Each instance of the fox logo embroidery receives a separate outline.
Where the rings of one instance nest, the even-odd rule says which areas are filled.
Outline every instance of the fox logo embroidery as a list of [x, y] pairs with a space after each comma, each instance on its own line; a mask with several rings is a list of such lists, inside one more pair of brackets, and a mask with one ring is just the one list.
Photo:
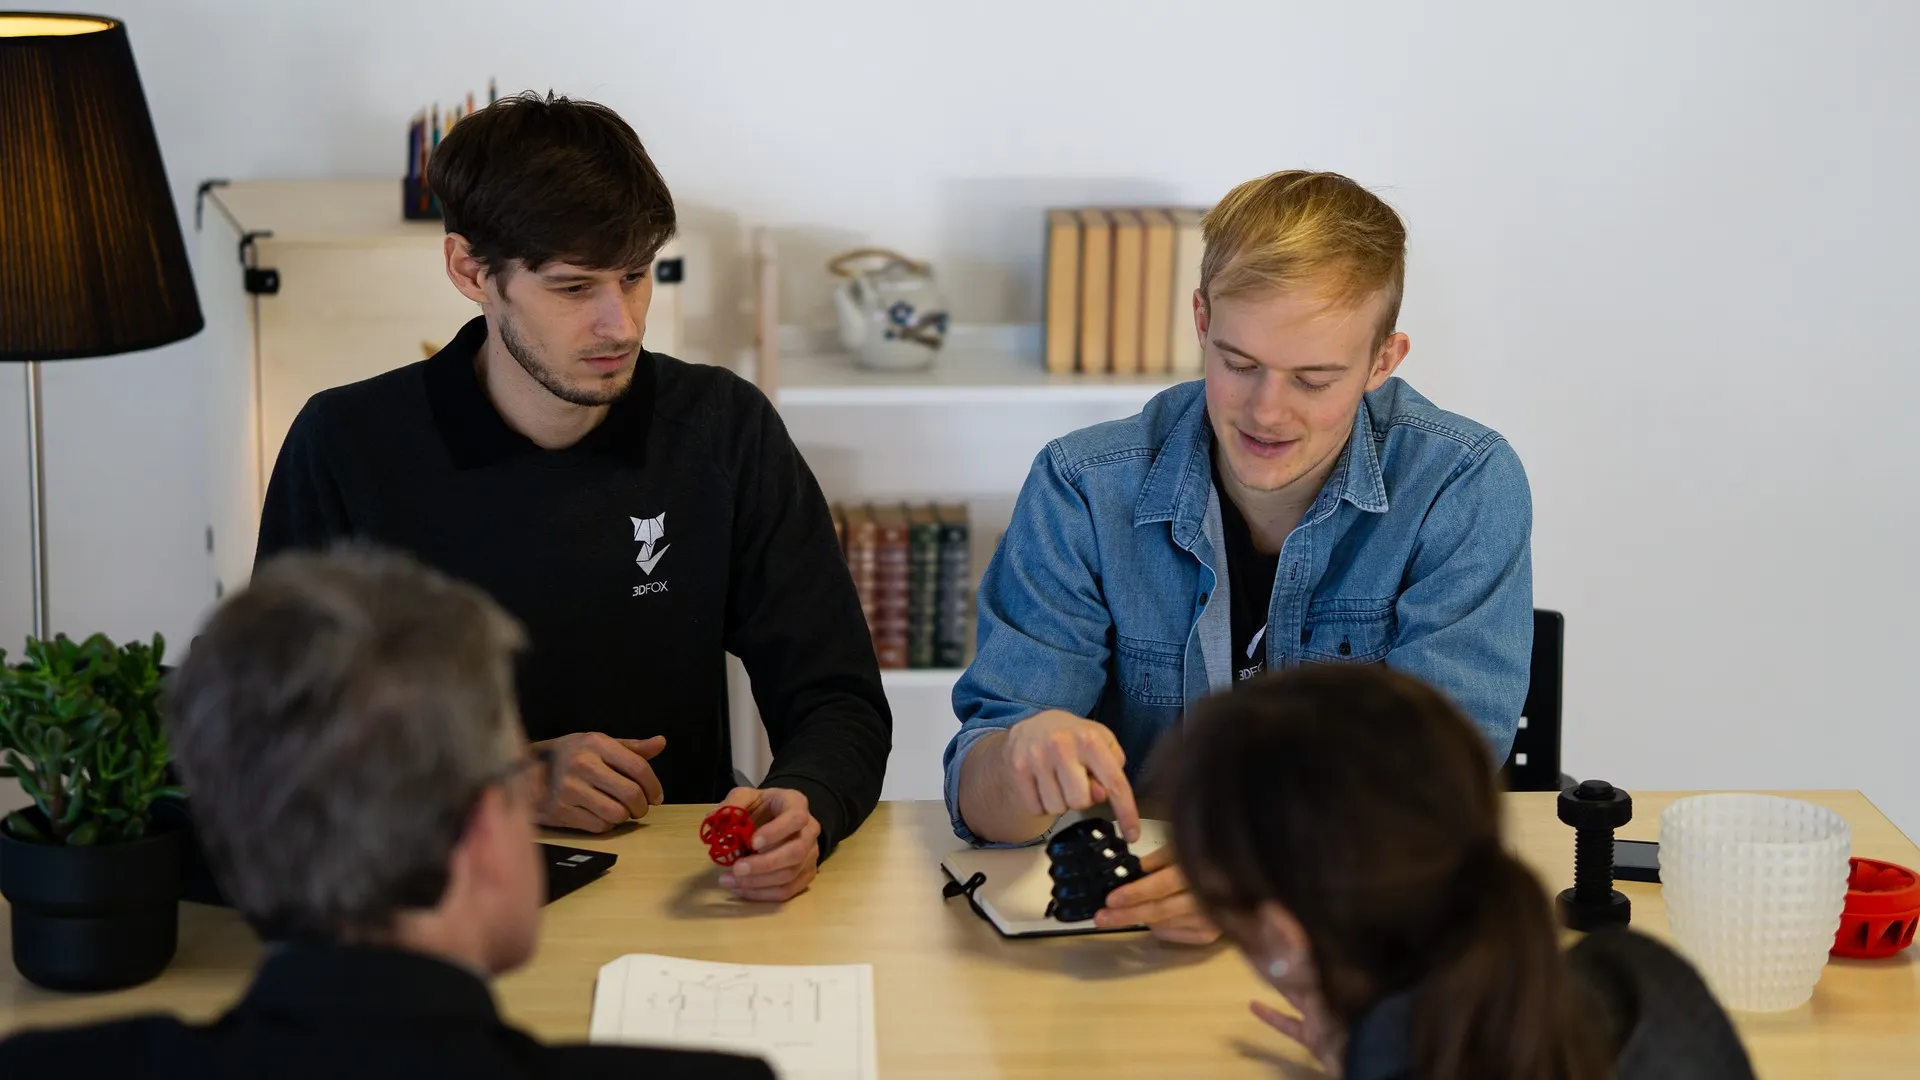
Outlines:
[[650, 577], [671, 544], [658, 544], [664, 535], [665, 512], [655, 517], [645, 518], [630, 517], [634, 532], [634, 540], [642, 545], [635, 562]]

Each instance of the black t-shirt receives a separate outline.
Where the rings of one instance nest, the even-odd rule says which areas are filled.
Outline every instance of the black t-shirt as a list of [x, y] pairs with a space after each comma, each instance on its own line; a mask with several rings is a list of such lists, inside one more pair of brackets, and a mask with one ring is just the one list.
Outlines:
[[1215, 485], [1221, 510], [1230, 588], [1234, 682], [1244, 681], [1266, 670], [1265, 634], [1279, 555], [1262, 555], [1255, 547], [1249, 526], [1220, 483], [1216, 468]]

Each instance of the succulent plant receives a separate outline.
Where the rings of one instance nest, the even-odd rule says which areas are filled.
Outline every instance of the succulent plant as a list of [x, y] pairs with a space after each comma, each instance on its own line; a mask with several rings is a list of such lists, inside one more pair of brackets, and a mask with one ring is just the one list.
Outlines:
[[23, 841], [83, 846], [136, 840], [147, 834], [154, 800], [180, 793], [168, 784], [168, 750], [159, 712], [164, 638], [118, 645], [98, 633], [78, 643], [61, 634], [50, 640], [28, 638], [22, 662], [8, 666], [0, 651], [0, 758], [35, 804], [5, 817], [3, 826], [8, 834]]

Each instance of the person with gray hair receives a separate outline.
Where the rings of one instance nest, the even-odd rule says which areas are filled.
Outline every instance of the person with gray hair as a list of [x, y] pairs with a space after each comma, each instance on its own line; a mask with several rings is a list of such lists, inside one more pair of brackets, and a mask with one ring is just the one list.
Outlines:
[[533, 822], [552, 793], [528, 748], [515, 707], [511, 662], [524, 641], [520, 626], [483, 593], [397, 555], [362, 548], [278, 557], [215, 611], [165, 693], [165, 722], [215, 879], [271, 949], [247, 994], [229, 1014], [207, 1027], [151, 1016], [80, 1029], [27, 1032], [0, 1043], [0, 1076], [65, 1075], [110, 1067], [123, 1075], [332, 1077], [509, 1076], [771, 1078], [764, 1062], [725, 1055], [620, 1047], [544, 1047], [500, 1020], [485, 980], [525, 964], [535, 949], [544, 887]]

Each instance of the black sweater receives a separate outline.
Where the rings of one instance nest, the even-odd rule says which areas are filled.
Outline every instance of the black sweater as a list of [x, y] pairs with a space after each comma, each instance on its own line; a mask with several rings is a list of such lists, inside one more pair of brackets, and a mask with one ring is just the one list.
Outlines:
[[519, 701], [528, 736], [536, 740], [591, 730], [625, 738], [666, 735], [667, 749], [652, 762], [670, 802], [717, 802], [733, 785], [724, 652], [742, 658], [775, 757], [764, 784], [803, 791], [822, 827], [822, 856], [863, 821], [878, 800], [891, 740], [891, 722], [870, 637], [820, 489], [765, 395], [729, 371], [642, 352], [630, 392], [581, 443], [561, 451], [545, 451], [509, 428], [488, 399], [473, 364], [486, 324], [476, 317], [434, 358], [313, 397], [290, 426], [265, 499], [257, 558], [353, 536], [397, 548], [485, 589], [526, 626], [531, 644], [518, 669]]

